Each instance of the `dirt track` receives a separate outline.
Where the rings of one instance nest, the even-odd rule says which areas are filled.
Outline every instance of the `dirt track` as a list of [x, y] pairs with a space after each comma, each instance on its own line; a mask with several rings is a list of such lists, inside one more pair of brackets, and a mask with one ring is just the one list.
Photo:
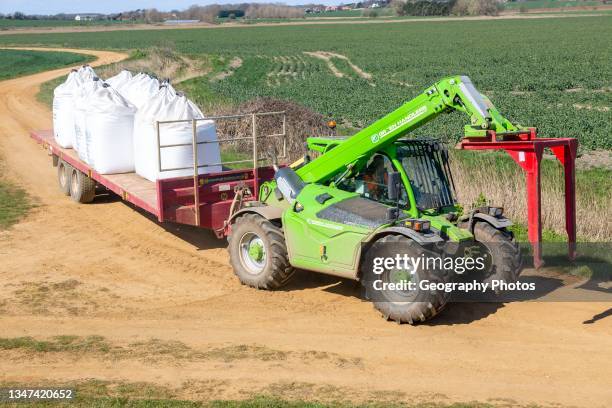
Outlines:
[[[343, 398], [357, 400], [384, 398], [417, 401], [487, 401], [604, 407], [612, 401], [612, 317], [582, 324], [610, 307], [610, 303], [515, 303], [503, 305], [454, 304], [432, 323], [414, 327], [384, 322], [368, 303], [359, 301], [355, 283], [314, 275], [300, 274], [286, 290], [270, 293], [244, 288], [234, 279], [222, 242], [194, 229], [163, 226], [114, 198], [103, 198], [90, 205], [76, 205], [58, 191], [50, 158], [27, 135], [31, 129], [51, 127], [50, 110], [34, 100], [40, 83], [68, 72], [62, 69], [0, 82], [0, 149], [10, 178], [17, 181], [35, 197], [40, 206], [25, 220], [0, 236], [0, 337], [30, 336], [41, 339], [59, 335], [103, 335], [109, 343], [133, 351], [114, 359], [102, 353], [42, 353], [25, 355], [22, 350], [0, 351], [0, 382], [65, 381], [91, 378], [110, 381], [147, 382], [183, 389], [180, 395], [197, 398], [240, 398], [263, 390], [289, 397]], [[224, 357], [187, 355], [149, 360], [131, 343], [153, 340], [182, 342], [191, 350], [225, 350]], [[99, 57], [98, 64], [119, 60], [125, 56], [119, 53], [90, 51]], [[160, 347], [152, 346], [146, 351], [155, 356]]]

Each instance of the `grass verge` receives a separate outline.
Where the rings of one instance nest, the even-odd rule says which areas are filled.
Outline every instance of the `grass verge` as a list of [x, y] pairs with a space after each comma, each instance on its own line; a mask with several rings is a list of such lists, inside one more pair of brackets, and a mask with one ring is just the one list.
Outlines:
[[[264, 392], [246, 397], [241, 400], [227, 400], [213, 399], [201, 401], [196, 401], [188, 399], [187, 395], [194, 396], [193, 384], [186, 383], [181, 387], [176, 389], [149, 383], [137, 383], [113, 382], [97, 380], [90, 380], [77, 383], [45, 384], [44, 388], [69, 388], [75, 390], [75, 399], [70, 401], [49, 401], [36, 403], [36, 407], [92, 407], [96, 408], [121, 407], [147, 408], [156, 407], [251, 408], [321, 408], [325, 407], [346, 408], [377, 408], [381, 407], [400, 408], [496, 408], [492, 404], [476, 402], [460, 403], [445, 403], [429, 402], [409, 403], [388, 401], [382, 402], [370, 401], [366, 403], [356, 403], [345, 401], [328, 401], [292, 399], [284, 398]], [[1, 388], [25, 388], [22, 384], [5, 382], [0, 384]], [[19, 408], [24, 406], [22, 402], [16, 403], [3, 403], [3, 407]], [[36, 385], [28, 384], [26, 388], [35, 388]], [[530, 404], [529, 408], [539, 408]], [[202, 384], [206, 388], [211, 384]], [[206, 399], [206, 394], [201, 395]]]
[[49, 340], [37, 340], [31, 337], [4, 338], [0, 338], [0, 350], [19, 350], [35, 352], [100, 352], [105, 353], [109, 351], [109, 346], [101, 336], [90, 336], [83, 338], [77, 336], [67, 335], [62, 336], [56, 336]]
[[243, 344], [195, 349], [179, 341], [152, 339], [126, 344], [112, 343], [102, 336], [94, 335], [88, 336], [62, 335], [44, 339], [37, 339], [29, 337], [0, 338], [0, 350], [10, 350], [31, 355], [38, 355], [52, 353], [66, 353], [77, 356], [87, 353], [98, 358], [115, 360], [124, 359], [134, 359], [151, 362], [163, 360], [180, 361], [223, 361], [227, 363], [243, 360], [257, 360], [263, 362], [274, 362], [291, 360], [324, 362], [341, 368], [361, 366], [363, 361], [359, 358], [314, 350], [302, 351], [283, 351], [256, 344]]
[[0, 180], [0, 230], [6, 229], [17, 222], [28, 213], [29, 210], [34, 207], [28, 195], [25, 190], [5, 180]]

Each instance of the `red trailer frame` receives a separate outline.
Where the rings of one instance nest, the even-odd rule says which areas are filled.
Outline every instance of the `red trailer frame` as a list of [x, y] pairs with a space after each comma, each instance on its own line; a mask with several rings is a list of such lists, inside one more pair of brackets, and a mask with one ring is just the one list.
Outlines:
[[468, 150], [505, 150], [518, 165], [526, 171], [526, 180], [528, 219], [528, 237], [533, 249], [534, 266], [538, 268], [543, 265], [542, 256], [541, 187], [540, 172], [540, 164], [545, 147], [549, 148], [564, 167], [566, 229], [568, 237], [568, 257], [574, 261], [576, 254], [576, 219], [575, 196], [575, 162], [578, 143], [576, 138], [536, 138], [536, 128], [530, 128], [526, 131], [520, 131], [513, 135], [505, 135], [499, 138], [494, 131], [489, 131], [486, 139], [478, 138], [465, 138], [460, 144], [460, 148]]
[[[193, 176], [160, 179], [155, 182], [150, 181], [134, 173], [108, 174], [100, 174], [78, 157], [78, 153], [73, 149], [60, 147], [57, 143], [51, 130], [32, 131], [31, 137], [41, 144], [54, 158], [54, 167], [61, 160], [78, 170], [127, 201], [156, 216], [159, 222], [171, 222], [190, 225], [213, 230], [219, 239], [226, 233], [225, 222], [229, 219], [234, 201], [240, 199], [242, 203], [256, 200], [260, 184], [273, 178], [275, 172], [273, 166], [258, 166], [263, 159], [257, 155], [257, 142], [256, 121], [258, 116], [282, 115], [282, 133], [258, 136], [261, 138], [286, 136], [286, 121], [284, 111], [255, 114], [238, 115], [210, 118], [206, 120], [248, 118], [252, 125], [252, 135], [245, 137], [236, 137], [219, 141], [224, 142], [251, 140], [254, 146], [253, 159], [211, 164], [197, 164], [197, 153], [194, 154], [194, 166], [183, 169], [193, 169]], [[179, 169], [163, 169], [161, 165], [161, 149], [168, 147], [189, 146], [197, 152], [198, 145], [212, 142], [196, 142], [195, 132], [198, 119], [188, 121], [177, 121], [157, 122], [158, 150], [158, 168], [160, 172]], [[192, 143], [169, 145], [160, 145], [159, 127], [161, 123], [193, 122], [194, 135]], [[226, 164], [253, 163], [251, 168], [199, 174], [199, 169], [203, 167]], [[283, 155], [279, 158], [286, 158], [286, 139], [282, 140]]]

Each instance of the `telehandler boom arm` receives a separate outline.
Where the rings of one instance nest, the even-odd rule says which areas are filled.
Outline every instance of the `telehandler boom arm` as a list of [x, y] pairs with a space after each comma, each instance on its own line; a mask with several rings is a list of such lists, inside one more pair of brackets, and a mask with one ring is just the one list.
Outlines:
[[522, 128], [513, 124], [502, 116], [486, 97], [480, 94], [467, 76], [454, 76], [445, 78], [431, 86], [421, 94], [344, 141], [330, 144], [329, 139], [319, 138], [311, 138], [308, 142], [310, 149], [321, 151], [322, 155], [296, 170], [297, 175], [306, 183], [325, 183], [337, 175], [350, 169], [361, 160], [367, 160], [371, 154], [382, 149], [413, 130], [423, 125], [444, 111], [455, 110], [465, 112], [470, 118], [470, 124], [464, 127], [464, 137], [484, 137], [489, 129], [499, 134], [516, 131]]

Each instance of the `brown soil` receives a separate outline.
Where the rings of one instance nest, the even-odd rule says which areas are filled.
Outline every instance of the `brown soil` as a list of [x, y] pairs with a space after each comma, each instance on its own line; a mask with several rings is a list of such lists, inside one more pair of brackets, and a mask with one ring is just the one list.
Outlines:
[[364, 79], [370, 80], [372, 77], [372, 75], [364, 71], [359, 67], [351, 62], [349, 58], [343, 55], [335, 53], [323, 51], [318, 51], [314, 52], [304, 52], [304, 54], [320, 59], [324, 60], [327, 64], [328, 67], [335, 76], [340, 78], [346, 76], [333, 64], [332, 58], [335, 58], [344, 60], [358, 76]]
[[[103, 336], [113, 350], [128, 350], [118, 358], [107, 358], [98, 340], [77, 352], [36, 352], [25, 349], [0, 350], [0, 382], [78, 381], [84, 379], [150, 383], [182, 389], [193, 398], [243, 398], [254, 393], [266, 392], [288, 397], [359, 400], [460, 401], [488, 401], [507, 405], [532, 403], [592, 407], [605, 407], [612, 398], [609, 380], [612, 376], [612, 320], [609, 316], [609, 302], [569, 303], [454, 304], [428, 325], [413, 326], [391, 324], [381, 319], [368, 302], [360, 301], [356, 283], [313, 274], [300, 273], [286, 289], [272, 293], [242, 287], [232, 273], [223, 243], [205, 232], [179, 226], [163, 225], [116, 199], [100, 197], [91, 205], [77, 205], [59, 192], [50, 159], [28, 135], [29, 130], [51, 127], [51, 113], [35, 97], [41, 83], [66, 73], [66, 68], [0, 82], [0, 148], [9, 174], [4, 175], [18, 182], [36, 198], [41, 206], [11, 230], [0, 233], [0, 338], [28, 336], [44, 340], [58, 335]], [[125, 58], [121, 53], [78, 50], [96, 55], [100, 65]], [[175, 350], [153, 359], [161, 348]]]
[[233, 75], [234, 71], [239, 68], [241, 67], [243, 62], [241, 58], [237, 57], [235, 57], [229, 62], [228, 67], [228, 69], [215, 75], [211, 80], [214, 81], [220, 81], [232, 75]]
[[208, 74], [212, 68], [204, 60], [200, 60], [180, 55], [168, 48], [154, 47], [149, 50], [148, 54], [145, 58], [123, 61], [109, 65], [97, 71], [97, 74], [102, 78], [108, 78], [113, 76], [125, 69], [134, 72], [144, 72], [155, 73], [158, 78], [170, 79], [173, 84]]

